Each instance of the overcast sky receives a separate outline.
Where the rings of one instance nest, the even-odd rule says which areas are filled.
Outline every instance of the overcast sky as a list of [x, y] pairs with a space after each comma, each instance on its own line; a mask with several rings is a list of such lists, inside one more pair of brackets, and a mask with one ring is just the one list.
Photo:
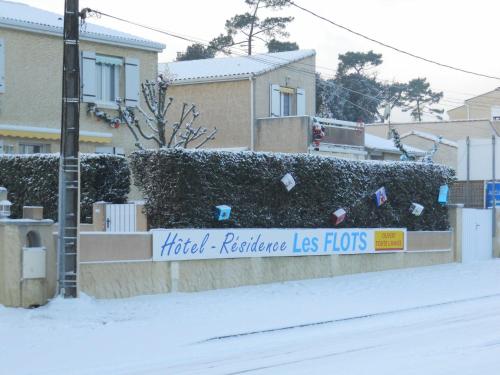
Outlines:
[[[467, 1], [463, 0], [364, 0], [350, 1], [296, 0], [299, 4], [339, 23], [386, 43], [443, 63], [495, 76], [500, 76], [500, 49], [497, 42], [500, 1], [490, 0]], [[289, 25], [290, 40], [297, 42], [302, 49], [315, 49], [317, 53], [317, 70], [327, 78], [335, 74], [338, 54], [348, 51], [373, 51], [383, 54], [383, 63], [377, 70], [380, 78], [386, 80], [408, 81], [413, 78], [426, 77], [434, 90], [445, 92], [445, 97], [441, 104], [446, 110], [457, 106], [466, 98], [492, 90], [500, 85], [500, 81], [472, 76], [442, 68], [416, 60], [367, 41], [315, 18], [295, 8], [286, 8], [274, 14], [295, 16], [295, 20]], [[168, 31], [202, 40], [209, 40], [224, 31], [225, 20], [248, 9], [243, 0], [190, 0], [174, 1], [142, 0], [138, 1], [122, 0], [80, 0], [80, 8], [89, 7]], [[173, 61], [177, 51], [183, 51], [189, 43], [184, 41], [101, 17], [90, 21], [164, 43], [167, 47], [164, 53], [160, 55], [160, 62]], [[17, 0], [34, 6], [63, 14], [64, 0]], [[259, 47], [256, 52], [265, 52], [265, 47]], [[405, 118], [400, 114], [396, 120]]]

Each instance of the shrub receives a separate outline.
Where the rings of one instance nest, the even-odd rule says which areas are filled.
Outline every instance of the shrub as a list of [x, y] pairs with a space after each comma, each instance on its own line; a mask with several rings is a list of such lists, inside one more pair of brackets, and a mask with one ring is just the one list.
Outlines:
[[[17, 218], [22, 217], [22, 207], [26, 205], [39, 205], [44, 207], [44, 216], [57, 221], [59, 154], [34, 154], [32, 155], [4, 155], [0, 157], [0, 186], [6, 187], [9, 192], [9, 198], [12, 202], [12, 217]], [[121, 203], [125, 202], [130, 189], [130, 172], [126, 158], [114, 155], [94, 154], [82, 154], [80, 160], [81, 179], [80, 196], [80, 210], [82, 222], [90, 222], [92, 214], [92, 204], [97, 201], [105, 201], [115, 203]]]
[[[151, 227], [205, 227], [209, 228], [226, 227], [300, 228], [331, 227], [330, 214], [338, 208], [346, 208], [347, 218], [339, 227], [405, 227], [411, 230], [445, 230], [449, 228], [447, 208], [437, 204], [439, 186], [450, 182], [454, 179], [453, 169], [439, 165], [409, 162], [390, 162], [354, 161], [303, 154], [282, 154], [245, 152], [239, 153], [208, 151], [173, 150], [139, 151], [131, 155], [131, 164], [136, 184], [145, 196], [148, 219]], [[232, 207], [230, 221], [218, 222], [213, 219], [213, 207], [224, 203]], [[387, 203], [377, 209], [372, 195], [381, 186], [385, 187], [388, 197]], [[285, 173], [291, 173], [298, 185], [288, 193], [279, 182]], [[412, 201], [425, 206], [423, 214], [417, 217], [408, 212]]]

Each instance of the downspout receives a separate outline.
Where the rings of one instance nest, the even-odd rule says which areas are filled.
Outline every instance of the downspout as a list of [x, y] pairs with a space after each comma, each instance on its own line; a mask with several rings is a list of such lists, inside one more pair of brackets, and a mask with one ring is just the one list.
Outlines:
[[492, 134], [492, 184], [493, 182], [492, 191], [492, 239], [493, 237], [492, 249], [496, 248], [495, 247], [496, 227], [496, 165], [495, 161], [496, 157], [496, 136]]
[[250, 149], [251, 151], [255, 151], [255, 90], [254, 86], [255, 82], [255, 78], [253, 74], [249, 76], [250, 86]]

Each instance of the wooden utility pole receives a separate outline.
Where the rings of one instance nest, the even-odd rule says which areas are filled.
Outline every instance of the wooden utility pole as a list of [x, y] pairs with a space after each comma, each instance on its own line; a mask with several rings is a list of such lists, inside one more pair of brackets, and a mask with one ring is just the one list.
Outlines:
[[59, 294], [66, 298], [77, 297], [77, 255], [79, 231], [79, 131], [80, 97], [79, 36], [79, 0], [65, 0], [63, 43], [62, 111], [61, 126], [60, 160], [59, 177], [59, 195], [58, 218], [59, 227], [58, 248], [58, 288]]

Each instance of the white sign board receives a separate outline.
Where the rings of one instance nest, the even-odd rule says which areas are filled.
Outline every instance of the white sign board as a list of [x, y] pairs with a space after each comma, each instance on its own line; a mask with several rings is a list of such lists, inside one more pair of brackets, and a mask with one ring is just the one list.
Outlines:
[[352, 229], [327, 229], [158, 229], [152, 230], [153, 236], [153, 261], [169, 261], [207, 259], [289, 256], [333, 255], [401, 252], [406, 250], [406, 229], [398, 228]]

